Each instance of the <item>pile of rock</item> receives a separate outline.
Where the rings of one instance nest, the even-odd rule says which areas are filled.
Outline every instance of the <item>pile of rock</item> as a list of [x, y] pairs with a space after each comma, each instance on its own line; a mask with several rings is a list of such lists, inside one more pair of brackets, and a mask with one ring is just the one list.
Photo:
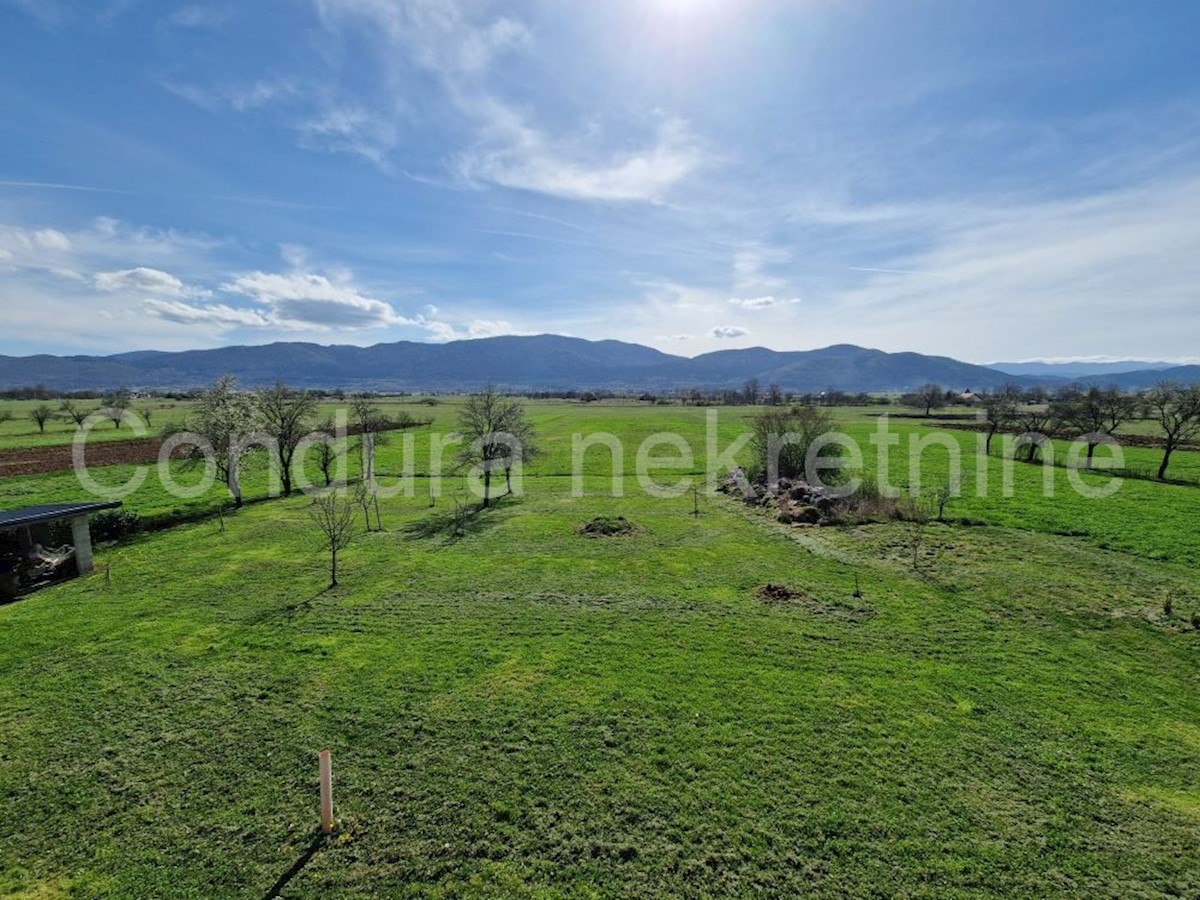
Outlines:
[[777, 509], [777, 520], [786, 524], [819, 524], [829, 518], [836, 504], [836, 499], [827, 488], [811, 485], [804, 480], [781, 478], [772, 486], [763, 476], [751, 482], [742, 469], [738, 468], [731, 471], [722, 482], [721, 491], [741, 498], [748, 504]]

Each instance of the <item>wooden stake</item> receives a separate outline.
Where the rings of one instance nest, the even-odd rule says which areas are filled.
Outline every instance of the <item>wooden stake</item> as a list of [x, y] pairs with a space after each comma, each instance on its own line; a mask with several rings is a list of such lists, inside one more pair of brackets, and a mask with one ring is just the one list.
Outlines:
[[321, 814], [321, 832], [327, 835], [331, 833], [333, 829], [332, 771], [331, 766], [331, 750], [325, 749], [319, 752], [320, 792]]

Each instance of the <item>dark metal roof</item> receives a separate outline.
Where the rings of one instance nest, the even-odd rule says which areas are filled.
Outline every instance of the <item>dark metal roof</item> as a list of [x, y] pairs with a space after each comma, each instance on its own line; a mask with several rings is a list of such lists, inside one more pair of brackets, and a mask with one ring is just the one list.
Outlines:
[[0, 511], [0, 530], [38, 524], [85, 515], [104, 510], [116, 508], [122, 505], [120, 501], [50, 504]]

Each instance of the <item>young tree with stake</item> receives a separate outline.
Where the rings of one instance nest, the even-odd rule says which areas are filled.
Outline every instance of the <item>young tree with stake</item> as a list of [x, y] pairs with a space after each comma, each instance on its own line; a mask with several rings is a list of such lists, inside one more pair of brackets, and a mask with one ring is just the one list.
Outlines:
[[336, 587], [338, 583], [338, 554], [350, 545], [355, 534], [353, 506], [349, 500], [340, 496], [334, 491], [328, 491], [314, 496], [312, 505], [309, 509], [310, 518], [318, 530], [322, 548], [330, 552], [330, 587]]

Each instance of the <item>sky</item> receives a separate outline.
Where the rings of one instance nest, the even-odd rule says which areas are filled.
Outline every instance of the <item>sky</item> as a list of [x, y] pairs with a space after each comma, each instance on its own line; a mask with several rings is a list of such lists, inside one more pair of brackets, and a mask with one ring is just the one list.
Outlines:
[[1084, 359], [1200, 360], [1200, 4], [925, 0], [628, 0], [491, 3], [466, 0], [0, 0], [0, 353], [12, 355], [174, 350], [283, 340], [357, 344], [545, 333], [638, 342], [681, 355], [755, 346], [794, 351], [844, 343], [974, 360]]

